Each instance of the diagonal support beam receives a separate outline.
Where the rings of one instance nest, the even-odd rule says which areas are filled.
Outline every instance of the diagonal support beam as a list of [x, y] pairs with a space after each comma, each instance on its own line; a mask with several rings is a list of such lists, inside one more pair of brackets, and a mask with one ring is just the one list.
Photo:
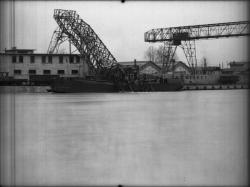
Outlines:
[[[175, 54], [177, 46], [172, 44], [174, 43], [172, 42], [164, 42], [164, 51], [163, 58], [162, 73], [165, 73], [169, 71], [171, 66], [171, 62], [173, 61], [173, 58]], [[173, 68], [173, 63], [172, 66]]]
[[67, 40], [69, 39], [64, 35], [64, 34], [60, 28], [61, 27], [57, 27], [53, 33], [49, 46], [47, 52], [49, 54], [58, 53], [58, 50], [61, 44]]
[[195, 40], [185, 40], [184, 42], [183, 40], [180, 46], [183, 50], [187, 60], [188, 64], [191, 69], [191, 73], [194, 74], [195, 74], [195, 67], [197, 66], [196, 51]]

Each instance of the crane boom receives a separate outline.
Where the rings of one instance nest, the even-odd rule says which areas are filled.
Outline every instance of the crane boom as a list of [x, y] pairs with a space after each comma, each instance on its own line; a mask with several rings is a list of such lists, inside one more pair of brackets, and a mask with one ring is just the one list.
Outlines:
[[[87, 55], [89, 66], [95, 69], [96, 72], [105, 71], [105, 69], [108, 69], [117, 64], [117, 61], [102, 41], [90, 26], [80, 18], [76, 11], [70, 10], [54, 9], [54, 18], [59, 26], [59, 31], [66, 35], [71, 42], [82, 55], [85, 56]], [[53, 52], [55, 48], [52, 44], [49, 48]], [[62, 36], [62, 33], [57, 33], [57, 36]], [[58, 40], [55, 40], [55, 45], [58, 45]]]
[[186, 26], [175, 27], [163, 28], [153, 29], [145, 33], [144, 36], [145, 42], [161, 42], [166, 41], [173, 42], [175, 46], [176, 45], [180, 45], [180, 41], [195, 40], [199, 39], [220, 38], [224, 37], [245, 36], [250, 35], [250, 31], [249, 27], [250, 25], [250, 21], [241, 21], [237, 22], [229, 22], [225, 23], [209, 24], [198, 25]]

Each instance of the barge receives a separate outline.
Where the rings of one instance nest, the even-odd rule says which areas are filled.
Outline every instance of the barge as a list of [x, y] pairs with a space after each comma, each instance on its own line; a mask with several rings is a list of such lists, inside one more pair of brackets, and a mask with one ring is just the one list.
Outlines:
[[56, 80], [52, 83], [50, 91], [52, 92], [59, 93], [81, 93], [88, 92], [105, 93], [114, 92], [126, 92], [133, 91], [137, 92], [148, 91], [178, 91], [182, 89], [183, 88], [183, 84], [178, 80], [167, 80], [156, 82], [158, 81], [145, 81], [123, 82], [115, 82], [115, 83], [103, 80], [86, 80], [82, 79], [72, 80], [67, 80], [63, 79], [61, 80]]

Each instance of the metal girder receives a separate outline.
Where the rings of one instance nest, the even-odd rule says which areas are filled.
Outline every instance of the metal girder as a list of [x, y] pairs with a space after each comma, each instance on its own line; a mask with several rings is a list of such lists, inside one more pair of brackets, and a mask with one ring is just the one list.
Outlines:
[[204, 39], [215, 38], [228, 37], [245, 36], [249, 36], [250, 34], [250, 21], [241, 21], [237, 22], [229, 22], [225, 23], [209, 24], [199, 25], [185, 26], [175, 27], [163, 28], [153, 29], [145, 33], [144, 36], [145, 42], [154, 42], [173, 41], [176, 45], [180, 45], [180, 41], [192, 40], [197, 39]]
[[183, 50], [187, 60], [188, 64], [191, 69], [191, 73], [194, 74], [195, 74], [195, 68], [197, 65], [196, 51], [195, 40], [186, 40], [188, 41], [183, 41], [181, 45], [180, 46]]
[[[56, 32], [55, 34], [57, 38], [61, 38], [61, 35], [66, 35], [67, 37], [76, 48], [82, 56], [87, 56], [88, 60], [87, 62], [89, 66], [93, 68], [97, 72], [101, 72], [106, 70], [104, 69], [110, 69], [112, 66], [117, 64], [117, 61], [98, 36], [90, 26], [80, 18], [76, 11], [70, 10], [54, 9], [54, 18], [59, 26], [59, 33]], [[56, 46], [59, 44], [58, 40], [52, 41], [51, 39], [51, 44], [48, 51], [52, 52], [57, 48], [53, 46]]]
[[175, 46], [171, 43], [173, 42], [164, 42], [164, 53], [166, 54], [163, 54], [164, 59], [163, 62], [162, 69], [162, 73], [168, 72], [169, 71], [171, 66], [173, 67], [173, 64], [170, 63], [172, 62], [177, 46]]
[[61, 31], [60, 27], [57, 27], [55, 31], [53, 33], [49, 46], [47, 52], [49, 54], [58, 53], [58, 50], [61, 44], [68, 39], [66, 35], [63, 35], [65, 34]]
[[238, 22], [232, 22], [212, 24], [185, 26], [165, 28], [153, 29], [149, 31], [144, 34], [144, 38], [145, 42], [167, 42], [171, 45], [176, 47], [179, 46], [183, 49], [185, 55], [192, 74], [195, 74], [195, 66], [197, 66], [195, 40], [201, 39], [220, 38], [227, 37], [246, 36], [250, 36], [250, 21], [240, 21]]

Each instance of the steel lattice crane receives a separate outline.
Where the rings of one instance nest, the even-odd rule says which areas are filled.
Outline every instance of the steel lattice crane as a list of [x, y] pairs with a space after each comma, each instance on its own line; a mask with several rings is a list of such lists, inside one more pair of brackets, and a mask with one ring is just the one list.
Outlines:
[[54, 9], [54, 18], [59, 26], [54, 32], [48, 49], [48, 53], [57, 53], [59, 47], [63, 42], [67, 40], [74, 45], [79, 52], [86, 60], [91, 71], [97, 74], [104, 73], [108, 71], [112, 68], [117, 65], [117, 61], [102, 41], [90, 26], [90, 25], [83, 21], [80, 17], [76, 12], [77, 11], [70, 10]]
[[186, 57], [188, 65], [192, 69], [192, 73], [195, 73], [195, 69], [194, 66], [197, 65], [196, 53], [195, 40], [215, 38], [235, 37], [242, 36], [250, 36], [250, 28], [249, 30], [250, 21], [240, 21], [238, 22], [232, 22], [212, 24], [185, 26], [165, 28], [153, 29], [145, 33], [144, 36], [145, 42], [164, 42], [165, 54], [165, 59], [163, 65], [163, 73], [169, 70], [171, 60], [172, 60], [176, 50], [177, 46], [182, 48]]

